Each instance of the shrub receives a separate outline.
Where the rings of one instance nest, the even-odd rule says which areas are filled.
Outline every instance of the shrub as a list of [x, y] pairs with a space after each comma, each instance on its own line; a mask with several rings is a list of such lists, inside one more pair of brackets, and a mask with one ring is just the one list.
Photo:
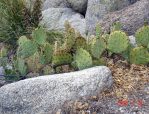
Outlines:
[[16, 40], [21, 36], [24, 35], [28, 35], [32, 29], [33, 28], [38, 26], [39, 21], [41, 14], [41, 2], [40, 0], [36, 0], [33, 7], [29, 9], [30, 8], [27, 8], [25, 0], [0, 0], [0, 42], [5, 42], [11, 44], [16, 44]]

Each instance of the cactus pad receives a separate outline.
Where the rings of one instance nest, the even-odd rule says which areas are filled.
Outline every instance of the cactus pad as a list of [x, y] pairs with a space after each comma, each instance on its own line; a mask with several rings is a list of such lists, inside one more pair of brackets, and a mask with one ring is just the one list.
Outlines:
[[144, 26], [137, 31], [135, 37], [136, 35], [136, 40], [138, 45], [141, 46], [147, 47], [149, 43], [149, 26]]
[[23, 57], [24, 58], [28, 57], [32, 55], [36, 52], [37, 52], [37, 45], [33, 42], [30, 40], [26, 40], [26, 41], [21, 43], [21, 46], [20, 44], [17, 52], [17, 53], [19, 57]]
[[76, 51], [76, 55], [74, 57], [75, 62], [79, 70], [81, 70], [92, 66], [92, 58], [90, 54], [85, 50], [81, 48]]
[[127, 35], [123, 32], [119, 31], [115, 31], [111, 33], [109, 38], [108, 41], [108, 48], [111, 52], [116, 53], [121, 53], [126, 50], [129, 44], [129, 41]]
[[53, 55], [52, 64], [54, 66], [58, 66], [66, 64], [71, 64], [72, 60], [73, 59], [71, 54], [67, 53], [58, 53]]
[[47, 36], [47, 35], [44, 29], [40, 27], [40, 28], [35, 29], [32, 34], [32, 36], [34, 40], [37, 44], [42, 45], [46, 42]]
[[99, 39], [94, 39], [96, 40], [92, 42], [91, 48], [91, 52], [93, 56], [94, 57], [98, 59], [99, 59], [101, 55], [106, 48], [106, 44], [104, 40], [101, 38]]
[[149, 54], [147, 48], [145, 48], [141, 46], [142, 47], [137, 47], [131, 50], [130, 55], [130, 62], [134, 64], [148, 64], [149, 62]]

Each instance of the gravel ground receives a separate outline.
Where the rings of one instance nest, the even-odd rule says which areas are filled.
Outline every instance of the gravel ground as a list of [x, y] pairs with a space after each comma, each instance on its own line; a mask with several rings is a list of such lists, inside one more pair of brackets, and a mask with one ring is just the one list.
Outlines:
[[[120, 100], [114, 96], [110, 96], [102, 97], [93, 96], [90, 98], [81, 98], [77, 101], [70, 101], [64, 104], [63, 108], [56, 113], [59, 114], [149, 114], [149, 83], [148, 83], [145, 88], [139, 91], [131, 93], [128, 95], [128, 99], [123, 102], [120, 103]], [[98, 95], [101, 96], [103, 95]]]
[[108, 64], [107, 65], [111, 70], [113, 74], [114, 83], [113, 87], [109, 90], [104, 91], [104, 92], [97, 96], [93, 96], [89, 98], [80, 98], [79, 100], [75, 101], [70, 101], [66, 102], [63, 106], [63, 108], [58, 111], [57, 110], [57, 114], [149, 114], [149, 67], [140, 65], [131, 65], [129, 64], [125, 61], [116, 61], [116, 62], [109, 60]]

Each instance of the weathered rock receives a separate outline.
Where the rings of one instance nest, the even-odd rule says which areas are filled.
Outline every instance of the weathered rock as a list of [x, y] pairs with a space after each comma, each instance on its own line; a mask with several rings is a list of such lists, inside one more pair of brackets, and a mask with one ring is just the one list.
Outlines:
[[49, 8], [70, 8], [75, 11], [81, 13], [85, 14], [86, 13], [87, 3], [88, 0], [46, 0], [43, 5], [43, 10], [45, 10]]
[[132, 46], [136, 47], [137, 46], [136, 39], [133, 35], [131, 36], [129, 36], [130, 45], [131, 43], [132, 45]]
[[43, 2], [43, 6], [42, 10], [47, 10], [49, 8], [69, 8], [70, 6], [66, 0], [45, 0], [44, 4]]
[[[86, 15], [86, 19], [87, 29], [90, 34], [93, 34], [95, 31], [95, 27], [99, 20], [101, 20], [104, 16], [110, 12], [111, 12], [122, 9], [123, 8], [127, 6], [136, 1], [136, 0], [135, 1], [127, 0], [89, 0], [88, 3], [88, 5]], [[106, 21], [105, 22], [106, 24]]]
[[28, 79], [14, 83], [6, 85], [0, 88], [0, 114], [50, 114], [57, 109], [61, 108], [60, 107], [65, 101], [70, 100], [74, 100], [80, 97], [95, 95], [102, 91], [105, 88], [109, 88], [112, 84], [113, 82], [110, 70], [107, 67], [103, 66], [97, 66], [99, 67], [95, 67], [80, 71], [69, 73], [52, 75], [50, 76], [45, 76], [34, 78]]
[[100, 21], [99, 22], [101, 25], [104, 31], [105, 31], [109, 32], [110, 28], [110, 27], [114, 22], [119, 21], [122, 25], [122, 29], [128, 33], [130, 35], [134, 34], [136, 31], [138, 29], [144, 25], [144, 21], [145, 21], [149, 22], [149, 0], [141, 0], [132, 5], [119, 11], [111, 13], [107, 15]]
[[84, 35], [86, 30], [86, 26], [84, 17], [80, 14], [73, 11], [72, 9], [68, 8], [50, 8], [46, 10], [45, 10], [42, 12], [43, 18], [41, 22], [42, 26], [43, 25], [50, 30], [61, 30], [63, 31], [65, 29], [64, 26], [65, 21], [69, 21], [73, 28], [74, 28], [78, 31], [83, 35]]
[[71, 8], [76, 11], [81, 13], [84, 14], [86, 13], [87, 4], [88, 0], [65, 0], [69, 3], [67, 4], [70, 4]]

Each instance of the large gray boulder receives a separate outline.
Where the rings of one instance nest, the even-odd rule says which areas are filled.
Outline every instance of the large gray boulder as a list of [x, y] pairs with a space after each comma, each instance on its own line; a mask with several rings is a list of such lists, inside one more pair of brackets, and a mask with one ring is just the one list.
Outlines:
[[6, 85], [0, 88], [0, 114], [53, 114], [53, 112], [57, 110], [65, 101], [70, 100], [74, 100], [80, 97], [95, 95], [102, 91], [103, 89], [108, 88], [112, 85], [113, 82], [110, 70], [107, 67], [103, 66], [97, 66], [99, 67], [95, 67], [80, 71], [69, 73], [50, 75], [52, 76], [45, 76], [29, 79]]
[[88, 0], [45, 0], [45, 2], [43, 4], [43, 10], [45, 10], [49, 8], [70, 8], [75, 11], [81, 13], [85, 13], [86, 12], [87, 4]]
[[42, 12], [43, 18], [41, 22], [42, 26], [43, 24], [47, 29], [52, 30], [59, 30], [63, 31], [65, 29], [64, 26], [65, 22], [68, 21], [69, 21], [73, 28], [75, 28], [75, 30], [80, 32], [83, 36], [84, 35], [86, 30], [86, 26], [84, 17], [80, 14], [73, 11], [72, 9], [68, 8], [50, 8], [46, 10], [45, 10]]
[[44, 4], [43, 2], [43, 6], [42, 10], [46, 10], [50, 8], [69, 8], [70, 6], [66, 0], [45, 0]]
[[90, 34], [94, 34], [95, 30], [95, 27], [99, 20], [101, 20], [104, 16], [110, 12], [111, 12], [122, 9], [127, 6], [135, 2], [136, 1], [138, 0], [133, 1], [131, 0], [89, 0], [88, 3], [88, 5], [86, 15], [86, 19], [87, 29]]
[[69, 3], [67, 4], [70, 4], [71, 8], [76, 11], [81, 13], [84, 14], [86, 13], [87, 4], [88, 0], [65, 0]]
[[128, 33], [126, 34], [132, 35], [141, 27], [143, 26], [145, 21], [149, 23], [149, 0], [140, 0], [138, 1], [132, 5], [131, 5], [128, 7], [118, 11], [110, 13], [111, 14], [108, 14], [101, 20], [99, 22], [101, 25], [103, 29], [103, 31], [109, 32], [110, 28], [113, 23], [118, 21], [119, 22], [122, 24], [122, 29], [126, 32]]

